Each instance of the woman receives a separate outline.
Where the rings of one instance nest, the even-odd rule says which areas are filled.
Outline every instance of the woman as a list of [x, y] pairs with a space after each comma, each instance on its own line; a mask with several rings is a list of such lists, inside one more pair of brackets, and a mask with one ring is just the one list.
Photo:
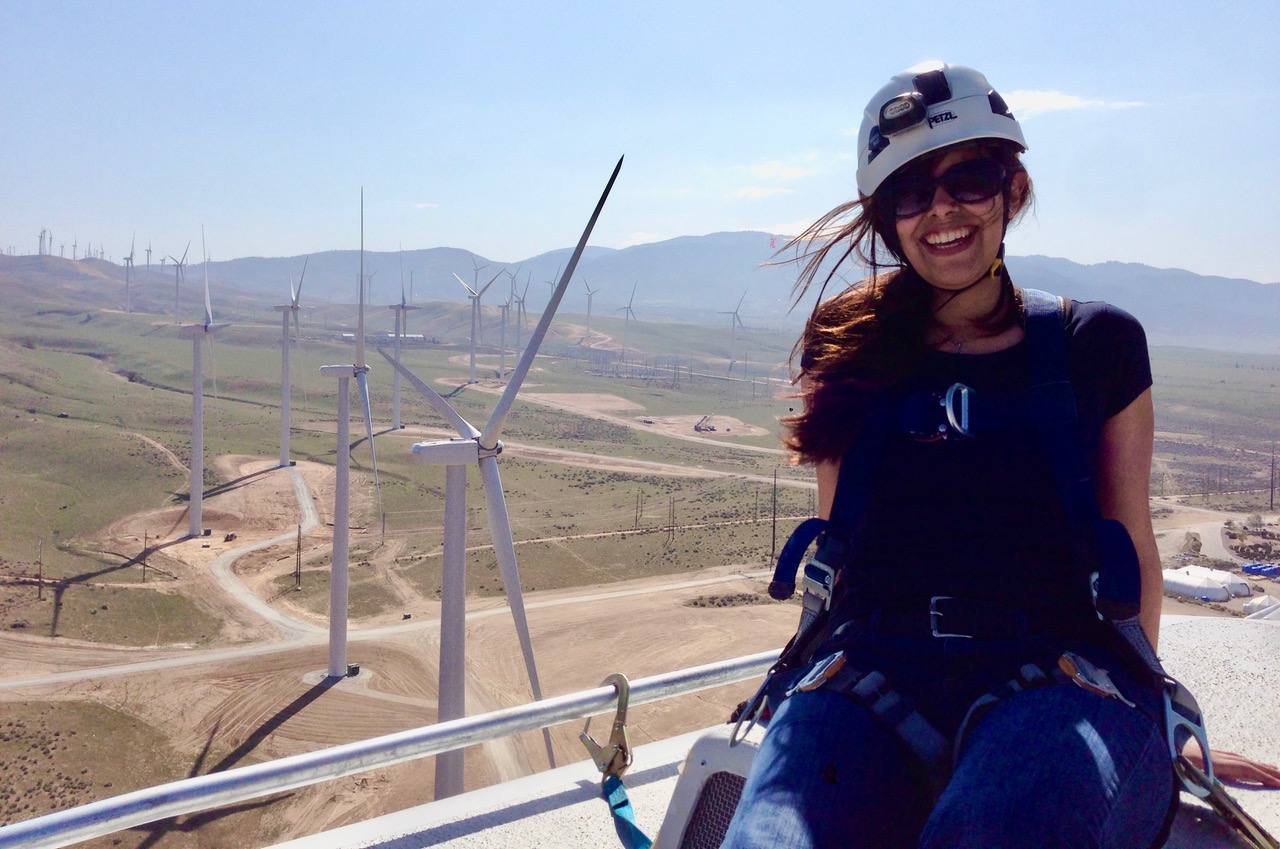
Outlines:
[[[1173, 797], [1171, 760], [1160, 723], [1158, 697], [1125, 673], [1130, 659], [1095, 615], [1090, 556], [1081, 553], [1080, 529], [1065, 505], [1037, 425], [1013, 414], [985, 429], [967, 427], [968, 402], [1025, 397], [1031, 381], [1023, 296], [1003, 266], [1004, 234], [1030, 207], [1033, 185], [1019, 157], [1027, 149], [1020, 126], [980, 72], [936, 63], [895, 76], [869, 103], [858, 137], [858, 199], [830, 212], [795, 241], [807, 258], [797, 289], [828, 282], [855, 253], [872, 275], [816, 307], [799, 344], [805, 410], [789, 421], [789, 447], [817, 468], [820, 518], [830, 518], [846, 450], [861, 464], [874, 452], [868, 488], [851, 535], [856, 552], [832, 590], [830, 615], [813, 663], [773, 682], [773, 716], [724, 846], [1148, 847], [1163, 834]], [[1079, 418], [1078, 436], [1102, 516], [1119, 522], [1133, 543], [1142, 579], [1139, 620], [1152, 646], [1157, 643], [1162, 580], [1147, 501], [1153, 433], [1150, 368], [1142, 329], [1130, 315], [1102, 303], [1069, 303], [1062, 319], [1067, 374]], [[1280, 772], [1223, 754], [1224, 772], [1264, 783], [1280, 782]], [[857, 442], [881, 418], [894, 423], [880, 442]], [[1074, 687], [1055, 668], [1077, 673]]]

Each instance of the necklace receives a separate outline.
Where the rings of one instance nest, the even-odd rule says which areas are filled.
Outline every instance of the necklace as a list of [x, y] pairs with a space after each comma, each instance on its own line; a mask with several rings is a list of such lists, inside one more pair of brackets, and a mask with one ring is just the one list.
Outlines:
[[933, 343], [933, 347], [938, 350], [948, 351], [951, 353], [958, 354], [963, 352], [965, 345], [972, 341], [985, 337], [977, 336], [967, 339], [958, 337], [954, 334], [949, 334], [935, 343]]

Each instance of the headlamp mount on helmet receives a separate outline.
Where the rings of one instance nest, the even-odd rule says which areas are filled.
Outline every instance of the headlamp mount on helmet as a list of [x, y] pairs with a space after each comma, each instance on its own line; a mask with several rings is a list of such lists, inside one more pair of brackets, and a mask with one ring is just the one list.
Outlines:
[[1007, 141], [1024, 151], [1027, 147], [1020, 128], [1002, 97], [991, 88], [982, 74], [970, 68], [939, 63], [929, 63], [908, 70], [896, 76], [874, 96], [865, 111], [859, 137], [858, 188], [863, 195], [872, 196], [888, 176], [909, 162], [928, 153], [965, 141], [988, 139]]

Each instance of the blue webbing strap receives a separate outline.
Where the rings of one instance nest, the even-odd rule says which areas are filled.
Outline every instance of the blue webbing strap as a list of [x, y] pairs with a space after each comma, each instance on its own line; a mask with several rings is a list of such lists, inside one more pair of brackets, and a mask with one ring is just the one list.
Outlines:
[[619, 838], [626, 849], [650, 849], [654, 842], [643, 833], [636, 822], [633, 808], [623, 782], [617, 775], [609, 774], [602, 781], [602, 796], [609, 805], [615, 828]]
[[[1095, 603], [1100, 613], [1116, 622], [1135, 618], [1139, 613], [1141, 597], [1141, 574], [1136, 550], [1126, 529], [1119, 521], [1102, 518], [1090, 471], [1086, 465], [1078, 427], [1078, 414], [1068, 374], [1064, 325], [1064, 307], [1059, 297], [1035, 289], [1022, 289], [1030, 380], [1030, 400], [1046, 458], [1051, 465], [1056, 483], [1069, 515], [1074, 522], [1092, 532], [1098, 575]], [[1154, 659], [1149, 649], [1145, 654]]]

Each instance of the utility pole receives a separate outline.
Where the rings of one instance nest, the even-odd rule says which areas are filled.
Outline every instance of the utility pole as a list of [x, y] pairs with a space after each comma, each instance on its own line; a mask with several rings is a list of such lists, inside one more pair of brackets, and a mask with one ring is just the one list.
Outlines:
[[1275, 443], [1273, 440], [1271, 447], [1271, 465], [1270, 476], [1269, 499], [1269, 510], [1274, 511], [1275, 507], [1275, 484], [1276, 470]]
[[297, 591], [301, 589], [302, 544], [302, 530], [300, 524], [297, 530], [296, 553], [294, 577], [295, 581], [294, 589]]
[[38, 557], [37, 564], [38, 568], [37, 589], [37, 601], [43, 600], [43, 571], [42, 552], [43, 540], [38, 540]]
[[776, 559], [777, 538], [777, 468], [775, 467], [773, 483], [772, 512], [772, 539], [770, 559], [772, 561]]

